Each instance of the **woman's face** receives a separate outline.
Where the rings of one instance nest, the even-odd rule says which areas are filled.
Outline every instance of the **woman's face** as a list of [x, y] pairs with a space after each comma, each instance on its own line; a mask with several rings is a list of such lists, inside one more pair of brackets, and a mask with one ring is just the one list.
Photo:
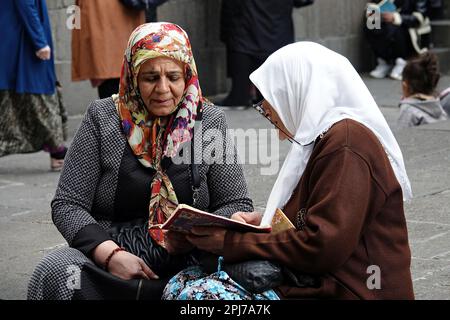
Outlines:
[[183, 63], [167, 57], [158, 57], [147, 61], [141, 66], [138, 78], [138, 82], [140, 93], [149, 113], [154, 116], [163, 117], [171, 114], [175, 110], [183, 95], [185, 87], [185, 76]]
[[[279, 116], [272, 106], [265, 99], [262, 104], [262, 106], [265, 112], [266, 116], [268, 116], [275, 124], [275, 125], [279, 127], [277, 128], [278, 130], [279, 139], [283, 141], [289, 138], [293, 138], [293, 136], [287, 129], [284, 125]], [[281, 130], [279, 130], [278, 128], [280, 128]], [[282, 130], [284, 131], [285, 132], [280, 131]], [[285, 134], [289, 134], [289, 136], [287, 135]]]

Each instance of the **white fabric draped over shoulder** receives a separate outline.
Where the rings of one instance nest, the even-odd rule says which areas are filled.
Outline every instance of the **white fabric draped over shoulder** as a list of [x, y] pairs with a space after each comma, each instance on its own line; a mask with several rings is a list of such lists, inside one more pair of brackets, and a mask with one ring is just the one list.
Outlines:
[[266, 225], [271, 223], [276, 208], [282, 208], [289, 199], [302, 176], [313, 149], [313, 143], [320, 134], [328, 129], [334, 124], [344, 119], [351, 119], [357, 121], [367, 127], [376, 135], [386, 152], [396, 176], [402, 188], [404, 200], [412, 199], [412, 191], [405, 167], [401, 150], [383, 115], [363, 81], [347, 58], [319, 44], [311, 42], [298, 42], [283, 47], [271, 55], [264, 64], [250, 75], [250, 79], [259, 90], [263, 96], [273, 107], [280, 117], [284, 125], [301, 145], [293, 143], [286, 158], [271, 192], [261, 224]]

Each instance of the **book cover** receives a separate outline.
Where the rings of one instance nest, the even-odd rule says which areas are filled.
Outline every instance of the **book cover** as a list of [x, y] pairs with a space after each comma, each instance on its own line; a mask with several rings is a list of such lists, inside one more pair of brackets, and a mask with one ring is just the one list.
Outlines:
[[220, 227], [243, 232], [248, 232], [267, 233], [271, 232], [271, 226], [257, 226], [245, 223], [235, 220], [216, 215], [197, 209], [185, 204], [179, 204], [172, 215], [168, 218], [164, 224], [154, 226], [166, 230], [171, 230], [183, 233], [189, 233], [194, 226], [201, 226]]
[[295, 229], [295, 227], [289, 219], [284, 213], [281, 209], [277, 208], [274, 217], [273, 216], [271, 227], [272, 225], [272, 233], [274, 234], [293, 228]]
[[381, 5], [379, 4], [380, 11], [381, 13], [386, 12], [396, 12], [397, 9], [396, 6], [393, 1], [389, 0], [384, 0]]
[[389, 0], [384, 0], [377, 3], [370, 3], [368, 4], [368, 8], [376, 10], [379, 10], [380, 13], [391, 12], [396, 12], [397, 8], [393, 1]]

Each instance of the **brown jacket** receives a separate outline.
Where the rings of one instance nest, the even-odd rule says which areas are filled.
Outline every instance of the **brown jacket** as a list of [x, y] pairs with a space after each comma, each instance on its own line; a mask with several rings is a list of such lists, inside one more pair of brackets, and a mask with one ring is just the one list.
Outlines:
[[81, 28], [72, 30], [72, 80], [76, 81], [92, 79], [104, 79], [119, 78], [120, 76], [124, 54], [129, 37], [134, 29], [141, 24], [145, 22], [144, 11], [141, 12], [126, 8], [119, 0], [77, 0], [76, 4], [80, 6], [81, 14]]
[[[320, 275], [321, 283], [319, 288], [302, 288], [286, 285], [276, 288], [282, 298], [314, 299], [319, 298], [344, 299], [414, 299], [410, 268], [411, 258], [405, 217], [403, 208], [402, 191], [383, 148], [372, 132], [362, 125], [352, 120], [342, 120], [333, 126], [316, 145], [300, 182], [284, 209], [285, 213], [298, 229], [279, 233], [275, 235], [250, 233], [226, 232], [224, 257], [226, 262], [235, 262], [250, 259], [262, 259], [275, 260], [296, 271]], [[374, 265], [380, 268], [381, 289], [369, 289], [367, 283], [374, 284], [371, 277], [374, 273], [369, 267]], [[307, 213], [299, 219], [296, 214], [301, 211]], [[296, 222], [303, 217], [304, 224]]]

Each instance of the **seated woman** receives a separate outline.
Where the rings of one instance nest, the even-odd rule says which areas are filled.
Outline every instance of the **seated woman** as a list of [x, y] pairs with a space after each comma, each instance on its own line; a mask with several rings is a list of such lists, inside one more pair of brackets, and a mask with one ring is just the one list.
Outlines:
[[403, 72], [402, 88], [404, 97], [400, 102], [400, 115], [397, 122], [398, 128], [402, 128], [415, 126], [432, 123], [448, 119], [436, 90], [440, 77], [438, 65], [438, 57], [434, 54], [429, 52], [409, 60]]
[[380, 25], [368, 23], [364, 29], [368, 41], [377, 59], [377, 67], [369, 74], [375, 78], [384, 78], [389, 75], [391, 79], [401, 80], [403, 68], [404, 68], [408, 59], [417, 54], [423, 53], [429, 45], [429, 36], [431, 32], [430, 20], [427, 15], [429, 7], [429, 0], [396, 0], [392, 3], [379, 0], [371, 1], [379, 4], [383, 2], [390, 8], [385, 11], [380, 8], [379, 16], [372, 17], [372, 22], [377, 22], [376, 19], [381, 19]]
[[194, 141], [194, 127], [199, 126], [203, 131], [195, 130], [196, 137], [211, 129], [226, 137], [227, 124], [224, 113], [203, 98], [189, 40], [184, 30], [171, 23], [149, 23], [138, 27], [131, 35], [124, 58], [119, 94], [106, 99], [94, 101], [89, 107], [70, 147], [55, 196], [52, 202], [52, 217], [55, 224], [70, 246], [52, 252], [41, 261], [32, 275], [28, 290], [28, 299], [135, 298], [139, 297], [160, 299], [166, 281], [162, 278], [169, 277], [196, 260], [191, 256], [180, 256], [173, 262], [164, 247], [164, 236], [159, 232], [147, 229], [155, 224], [164, 222], [170, 215], [174, 205], [184, 203], [215, 214], [229, 216], [238, 211], [253, 211], [253, 205], [248, 196], [242, 166], [238, 164], [234, 146], [226, 151], [229, 162], [225, 164], [206, 160], [203, 156], [210, 143], [195, 144], [195, 157], [197, 165], [175, 160], [178, 154]]
[[[414, 299], [410, 269], [411, 259], [403, 201], [413, 197], [399, 146], [377, 105], [358, 74], [346, 58], [316, 43], [299, 42], [284, 47], [273, 54], [249, 77], [265, 98], [257, 107], [279, 130], [281, 139], [289, 138], [293, 143], [271, 193], [262, 220], [258, 213], [235, 213], [232, 218], [262, 225], [270, 224], [277, 208], [281, 208], [295, 227], [275, 234], [245, 233], [215, 228], [195, 227], [187, 239], [197, 248], [219, 255], [226, 265], [249, 260], [268, 260], [287, 268], [296, 275], [309, 275], [315, 279], [310, 285], [296, 284], [286, 277], [284, 283], [255, 297], [262, 299], [322, 298], [335, 299]], [[192, 266], [171, 279], [163, 294], [164, 299], [185, 299], [256, 298], [222, 270], [209, 276]]]

